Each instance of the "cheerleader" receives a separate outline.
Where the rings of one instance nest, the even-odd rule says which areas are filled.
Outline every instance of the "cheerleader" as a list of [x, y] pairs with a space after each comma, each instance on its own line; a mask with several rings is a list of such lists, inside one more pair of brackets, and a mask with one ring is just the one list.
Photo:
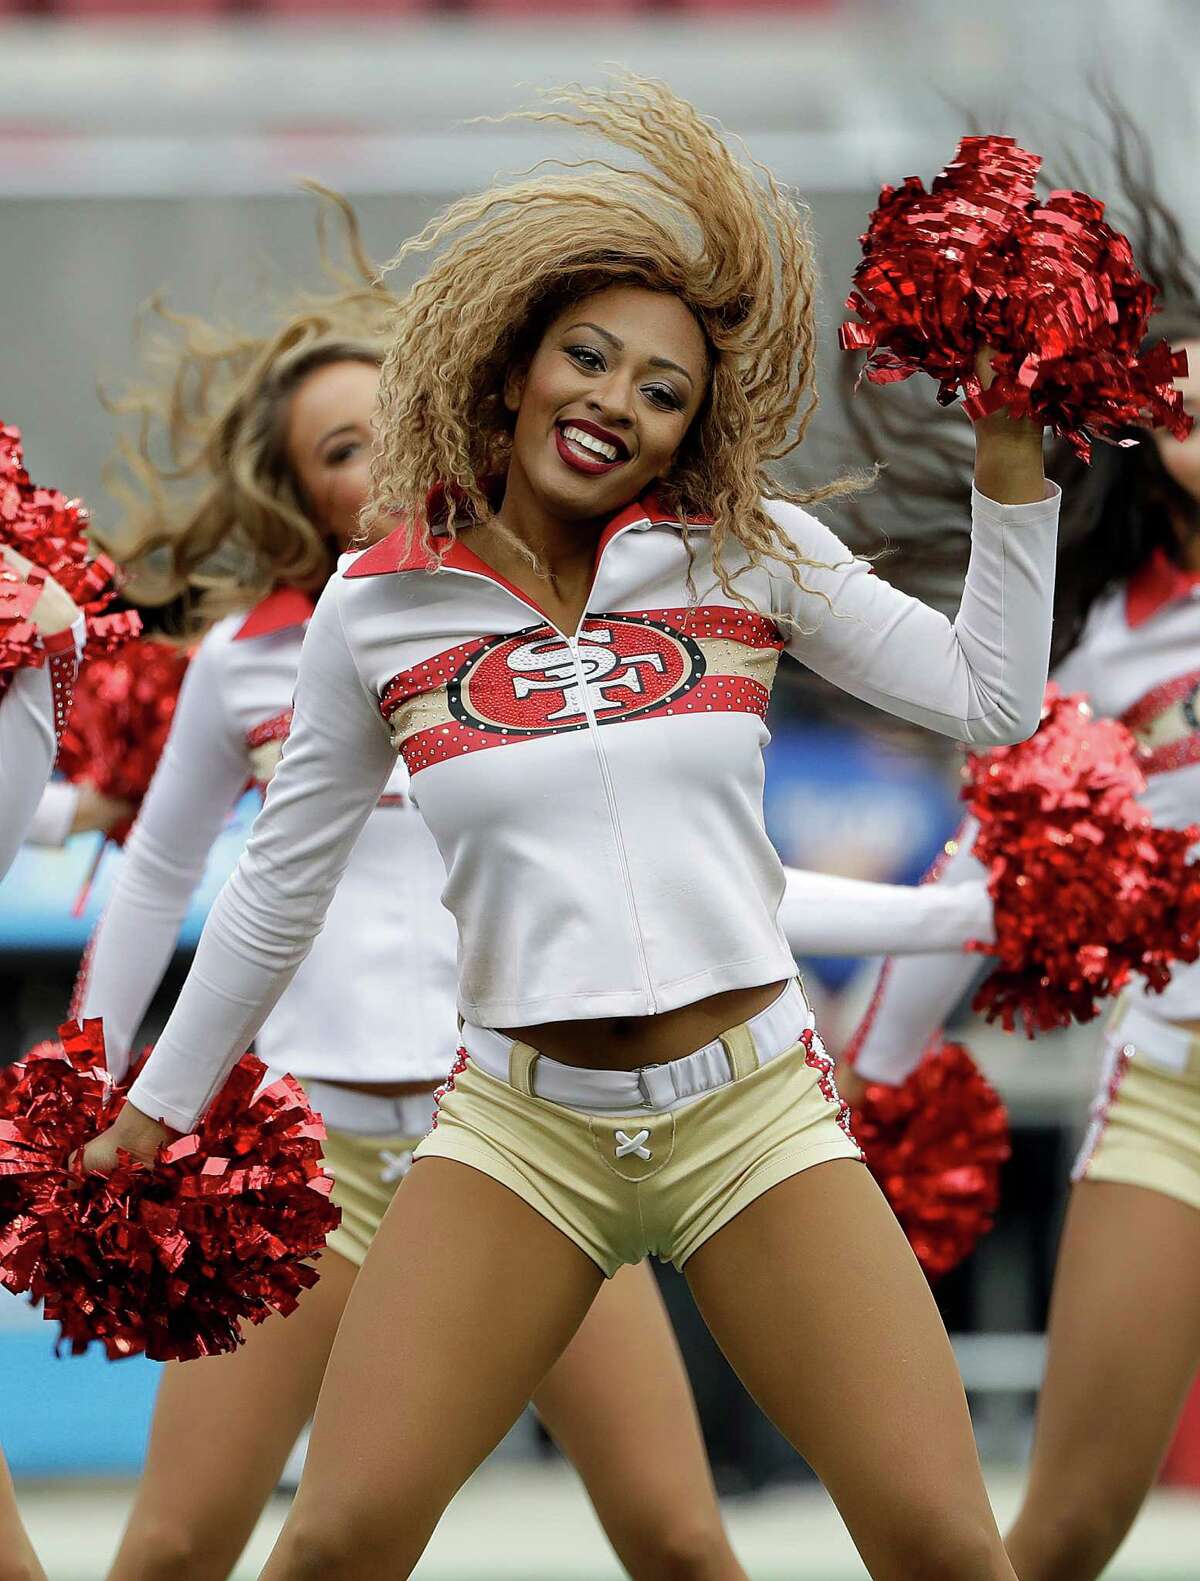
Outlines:
[[[1089, 1126], [1075, 1169], [1053, 1286], [1045, 1379], [1040, 1393], [1029, 1486], [1006, 1546], [1021, 1581], [1087, 1581], [1101, 1574], [1131, 1526], [1155, 1478], [1200, 1358], [1200, 967], [1179, 967], [1161, 996], [1130, 989], [1115, 1004], [1102, 1033], [1103, 1068]], [[1050, 468], [1063, 482], [1066, 502], [1056, 601], [1054, 675], [1065, 690], [1087, 692], [1097, 713], [1125, 721], [1142, 747], [1146, 806], [1157, 824], [1184, 829], [1200, 820], [1200, 426], [1183, 443], [1157, 434], [1132, 448], [1098, 447], [1090, 472], [1062, 453]], [[843, 1091], [856, 1099], [864, 1082], [902, 1082], [969, 986], [979, 964], [968, 957], [943, 955], [888, 962], [848, 1053], [854, 1068], [839, 1071]], [[1127, 120], [1114, 110], [1117, 171], [1134, 216], [1135, 255], [1166, 301], [1154, 329], [1187, 351], [1191, 372], [1179, 382], [1189, 411], [1200, 412], [1200, 272], [1174, 219], [1155, 194], [1147, 149]], [[889, 441], [898, 442], [907, 500], [953, 495], [955, 467], [921, 487], [921, 437], [890, 424]], [[937, 887], [976, 885], [981, 877], [968, 825]]]
[[[288, 745], [244, 855], [214, 908], [177, 1008], [115, 1125], [85, 1150], [90, 1168], [109, 1169], [120, 1146], [144, 1157], [203, 1110], [312, 943], [348, 856], [400, 754], [449, 872], [444, 897], [457, 922], [461, 1049], [431, 1132], [376, 1236], [341, 1321], [314, 1422], [306, 1473], [264, 1581], [409, 1575], [452, 1494], [502, 1435], [568, 1345], [606, 1278], [654, 1253], [683, 1268], [708, 1324], [757, 1400], [830, 1488], [873, 1577], [1013, 1578], [986, 1498], [954, 1357], [916, 1260], [864, 1167], [776, 917], [784, 876], [761, 823], [763, 716], [781, 649], [876, 706], [980, 745], [1022, 739], [1036, 727], [1046, 672], [1058, 500], [1043, 478], [1041, 433], [998, 414], [978, 425], [972, 561], [955, 623], [888, 587], [801, 507], [832, 490], [786, 491], [765, 465], [800, 439], [813, 406], [813, 263], [803, 214], [765, 173], [742, 166], [701, 116], [662, 86], [633, 79], [615, 90], [566, 90], [544, 114], [604, 137], [644, 160], [635, 171], [598, 163], [460, 200], [399, 255], [437, 246], [440, 255], [396, 310], [384, 372], [372, 521], [400, 527], [339, 565], [308, 625]], [[632, 1439], [656, 1431], [655, 1411], [631, 1381], [632, 1350], [607, 1377]], [[389, 1044], [406, 1007], [399, 995], [376, 1035]]]
[[[52, 768], [58, 735], [68, 707], [82, 636], [82, 617], [76, 605], [54, 579], [47, 576], [30, 618], [46, 661], [39, 667], [23, 667], [14, 674], [0, 693], [0, 878], [6, 873], [35, 815], [38, 802]], [[45, 1581], [45, 1577], [20, 1520], [8, 1467], [0, 1452], [0, 1581]], [[0, 565], [24, 582], [33, 568], [28, 560], [9, 546], [0, 545]]]
[[[373, 287], [349, 209], [343, 212], [363, 279], [329, 300], [309, 300], [265, 339], [225, 338], [197, 320], [180, 320], [172, 380], [126, 401], [152, 429], [166, 418], [173, 463], [201, 491], [179, 519], [145, 453], [132, 457], [152, 497], [151, 517], [123, 547], [135, 568], [153, 546], [170, 544], [179, 586], [200, 589], [201, 617], [217, 615], [189, 668], [163, 756], [127, 845], [113, 895], [93, 940], [77, 1000], [84, 1016], [102, 1016], [112, 1073], [124, 1078], [140, 1023], [174, 951], [180, 924], [215, 837], [248, 780], [268, 783], [287, 735], [303, 634], [319, 587], [353, 533], [365, 498], [387, 293]], [[397, 760], [360, 834], [315, 947], [257, 1034], [257, 1052], [270, 1066], [299, 1076], [329, 1130], [324, 1154], [343, 1219], [320, 1262], [320, 1279], [291, 1317], [250, 1329], [236, 1354], [164, 1366], [145, 1469], [110, 1581], [215, 1581], [230, 1574], [312, 1409], [339, 1319], [372, 1237], [432, 1118], [434, 1089], [450, 1065], [454, 1044], [454, 923], [438, 899], [446, 874], [436, 846], [413, 807], [405, 765]], [[534, 1395], [543, 1422], [575, 1463], [621, 1561], [635, 1577], [743, 1578], [725, 1536], [682, 1363], [649, 1269], [630, 1269], [600, 1295], [576, 1338]], [[646, 1417], [630, 1416], [626, 1391], [640, 1402]], [[642, 1492], [636, 1501], [625, 1496], [631, 1477]], [[488, 1303], [461, 1321], [481, 1321]]]

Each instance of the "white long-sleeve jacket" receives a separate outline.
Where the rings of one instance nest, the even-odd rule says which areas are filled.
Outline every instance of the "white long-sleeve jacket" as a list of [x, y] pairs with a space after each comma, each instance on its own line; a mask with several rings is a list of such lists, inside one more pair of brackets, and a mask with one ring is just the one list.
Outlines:
[[8, 870], [33, 821], [53, 766], [58, 740], [68, 710], [83, 637], [83, 617], [69, 629], [41, 640], [47, 656], [43, 666], [18, 670], [0, 697], [0, 878]]
[[771, 507], [791, 539], [814, 562], [801, 589], [783, 565], [735, 563], [738, 601], [720, 591], [701, 524], [686, 534], [650, 500], [634, 502], [609, 523], [600, 540], [593, 586], [577, 631], [561, 634], [529, 599], [458, 542], [435, 567], [422, 550], [406, 557], [400, 533], [347, 560], [324, 592], [304, 641], [292, 733], [241, 861], [214, 906], [192, 971], [158, 1047], [130, 1093], [141, 1110], [185, 1129], [202, 1113], [312, 943], [358, 834], [401, 754], [448, 873], [444, 899], [459, 927], [458, 1009], [477, 1024], [502, 1027], [548, 1020], [654, 1014], [725, 990], [787, 979], [795, 968], [776, 916], [785, 881], [762, 820], [764, 717], [781, 648], [857, 696], [930, 727], [979, 744], [1020, 739], [1036, 726], [1047, 667], [1058, 498], [1007, 508], [975, 495], [972, 562], [954, 623], [873, 577], [822, 524], [795, 506]]
[[[1138, 739], [1147, 788], [1141, 799], [1157, 825], [1179, 829], [1200, 821], [1200, 575], [1179, 571], [1161, 555], [1153, 558], [1128, 584], [1110, 593], [1093, 608], [1079, 644], [1056, 669], [1055, 679], [1065, 692], [1087, 692], [1097, 714], [1122, 719]], [[939, 953], [886, 962], [870, 1008], [852, 1043], [857, 1070], [869, 1080], [903, 1082], [981, 969], [979, 957]], [[1167, 1023], [1200, 1019], [1200, 963], [1177, 967], [1161, 996], [1133, 988], [1143, 1009]], [[965, 885], [974, 891], [985, 874], [970, 852], [975, 829], [968, 822], [955, 857], [942, 869], [937, 887]]]
[[[248, 782], [268, 783], [287, 733], [304, 628], [313, 604], [304, 594], [281, 588], [248, 616], [231, 616], [208, 632], [187, 672], [165, 750], [123, 854], [114, 892], [90, 944], [78, 1001], [83, 1015], [103, 1017], [110, 1069], [123, 1076], [138, 1027], [173, 954], [185, 912], [221, 826]], [[405, 767], [395, 763], [394, 773], [373, 806], [317, 945], [257, 1036], [257, 1052], [271, 1067], [305, 1077], [364, 1082], [437, 1081], [452, 1062], [456, 1032], [453, 1007], [455, 942], [453, 921], [438, 900], [445, 876], [439, 854], [412, 804]]]

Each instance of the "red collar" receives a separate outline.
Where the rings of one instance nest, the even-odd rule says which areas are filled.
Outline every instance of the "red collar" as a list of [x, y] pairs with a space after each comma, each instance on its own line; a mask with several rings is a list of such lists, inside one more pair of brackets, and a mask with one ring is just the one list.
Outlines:
[[[408, 527], [401, 526], [358, 556], [343, 574], [347, 578], [438, 569], [438, 557], [428, 542], [408, 542]], [[610, 520], [602, 532], [597, 547], [596, 564], [610, 541], [627, 527], [657, 525], [680, 526], [677, 517], [667, 510], [652, 491], [632, 502]], [[488, 577], [517, 592], [508, 582], [456, 538], [440, 560], [440, 568], [463, 571]], [[687, 525], [697, 528], [708, 528], [712, 521], [703, 517], [690, 517]], [[436, 490], [430, 496], [431, 507], [441, 503], [442, 495]], [[431, 519], [438, 519], [431, 508]]]
[[1127, 623], [1131, 629], [1140, 626], [1168, 605], [1188, 597], [1195, 588], [1200, 587], [1200, 571], [1187, 571], [1172, 562], [1160, 546], [1130, 579], [1127, 585], [1125, 607]]
[[295, 587], [283, 585], [275, 588], [253, 608], [235, 634], [234, 640], [242, 640], [271, 634], [304, 624], [313, 613], [315, 602], [311, 595]]

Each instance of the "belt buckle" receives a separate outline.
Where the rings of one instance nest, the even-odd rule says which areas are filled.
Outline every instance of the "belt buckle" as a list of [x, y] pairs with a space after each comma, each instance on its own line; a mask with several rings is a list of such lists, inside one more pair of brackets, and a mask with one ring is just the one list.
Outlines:
[[640, 1067], [637, 1072], [637, 1085], [642, 1098], [642, 1107], [652, 1109], [656, 1107], [656, 1101], [646, 1080], [646, 1076], [651, 1072], [656, 1072], [664, 1068], [663, 1062], [659, 1062]]

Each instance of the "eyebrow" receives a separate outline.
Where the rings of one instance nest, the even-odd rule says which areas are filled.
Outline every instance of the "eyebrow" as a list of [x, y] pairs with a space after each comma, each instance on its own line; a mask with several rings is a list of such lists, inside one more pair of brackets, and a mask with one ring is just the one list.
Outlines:
[[[609, 331], [591, 321], [582, 321], [569, 327], [567, 333], [576, 328], [586, 328], [591, 329], [619, 351], [624, 350], [624, 342]], [[673, 370], [684, 376], [690, 384], [694, 384], [694, 377], [687, 369], [675, 362], [663, 357], [652, 357], [648, 359], [651, 366]]]
[[357, 433], [358, 425], [354, 423], [344, 423], [325, 433], [318, 442], [318, 448], [322, 447], [331, 439], [343, 433]]

